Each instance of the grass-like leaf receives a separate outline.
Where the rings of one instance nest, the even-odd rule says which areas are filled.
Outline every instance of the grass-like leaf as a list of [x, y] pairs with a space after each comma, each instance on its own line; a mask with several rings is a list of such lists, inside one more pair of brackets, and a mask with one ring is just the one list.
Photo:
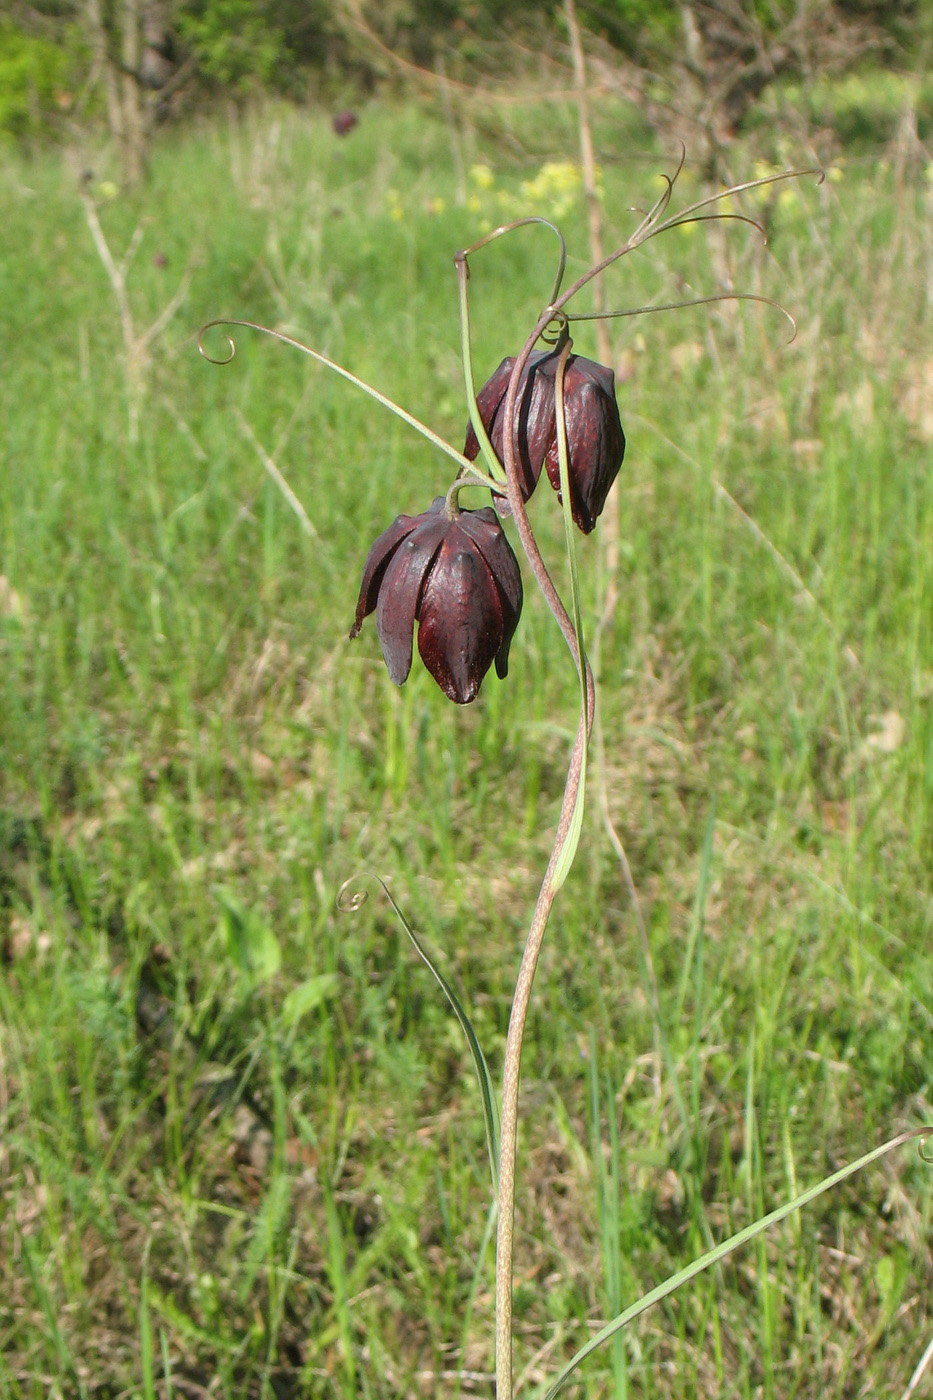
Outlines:
[[[920, 1138], [926, 1139], [933, 1135], [933, 1124], [903, 1132], [824, 1179], [819, 1183], [735, 1234], [650, 1291], [596, 1333], [570, 1360], [544, 1394], [543, 1400], [554, 1400], [581, 1363], [629, 1323], [651, 1307], [767, 1229], [813, 1201], [826, 1192], [911, 1139]], [[930, 1159], [920, 1150], [925, 1161]]]
[[[498, 1113], [495, 1093], [486, 1061], [471, 1021], [458, 997], [429, 955], [386, 884], [379, 876], [372, 876], [377, 880], [399, 921], [418, 955], [432, 974], [448, 1001], [466, 1037], [480, 1090], [492, 1183], [494, 1195], [498, 1190], [499, 1136]], [[347, 901], [342, 900], [344, 893], [354, 881], [347, 881], [338, 894], [338, 908], [358, 909], [367, 896], [360, 890]]]
[[564, 376], [572, 345], [568, 339], [555, 379], [555, 406], [563, 520], [570, 580], [571, 608], [577, 647], [577, 666], [581, 696], [581, 724], [584, 737], [579, 778], [571, 821], [551, 878], [551, 889], [555, 894], [564, 883], [574, 860], [581, 833], [585, 799], [586, 775], [586, 734], [588, 727], [588, 705], [583, 627], [579, 598], [579, 589], [569, 475], [569, 459], [564, 401]]

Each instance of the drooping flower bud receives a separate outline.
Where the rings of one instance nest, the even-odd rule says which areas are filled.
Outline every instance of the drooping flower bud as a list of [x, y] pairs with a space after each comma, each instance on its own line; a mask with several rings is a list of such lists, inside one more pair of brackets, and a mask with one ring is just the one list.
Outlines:
[[474, 699], [493, 660], [500, 679], [507, 674], [508, 650], [520, 616], [523, 596], [519, 565], [493, 509], [450, 511], [443, 495], [418, 517], [401, 515], [374, 541], [365, 563], [355, 621], [349, 636], [357, 637], [365, 617], [375, 610], [377, 631], [390, 678], [400, 686], [407, 678], [411, 666], [414, 623], [418, 621], [418, 650], [426, 667], [448, 697], [461, 705]]
[[[613, 370], [582, 357], [570, 354], [564, 375], [564, 394], [572, 516], [583, 533], [591, 533], [624, 457], [625, 440], [616, 399]], [[518, 386], [513, 427], [517, 471], [523, 498], [527, 500], [535, 488], [543, 465], [554, 489], [560, 491], [556, 412], [556, 373], [560, 352], [556, 349], [531, 354]], [[477, 394], [477, 407], [498, 458], [504, 460], [505, 403], [514, 357], [507, 357]], [[467, 428], [464, 455], [474, 461], [479, 454], [479, 445], [472, 423]]]

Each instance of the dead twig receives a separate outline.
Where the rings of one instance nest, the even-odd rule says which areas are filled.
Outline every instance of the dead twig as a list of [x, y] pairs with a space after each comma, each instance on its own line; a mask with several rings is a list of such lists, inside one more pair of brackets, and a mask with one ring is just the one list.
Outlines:
[[140, 221], [135, 227], [123, 254], [119, 259], [114, 255], [102, 227], [95, 202], [86, 190], [81, 190], [81, 199], [92, 240], [111, 287], [117, 306], [123, 349], [127, 387], [129, 441], [134, 444], [138, 441], [140, 408], [145, 388], [145, 370], [151, 345], [165, 329], [185, 301], [189, 290], [192, 270], [190, 264], [184, 271], [175, 292], [152, 323], [144, 330], [137, 330], [128, 290], [128, 276], [145, 233], [145, 221]]

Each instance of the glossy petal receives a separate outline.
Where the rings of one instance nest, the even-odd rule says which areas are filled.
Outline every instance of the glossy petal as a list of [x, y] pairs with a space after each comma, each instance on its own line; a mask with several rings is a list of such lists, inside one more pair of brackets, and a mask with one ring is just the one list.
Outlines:
[[455, 523], [445, 537], [426, 580], [420, 604], [418, 647], [425, 665], [448, 697], [460, 704], [471, 702], [502, 643], [503, 621], [499, 590], [484, 558], [471, 539]]
[[397, 546], [386, 568], [379, 588], [376, 609], [376, 626], [387, 669], [394, 683], [401, 685], [409, 674], [412, 656], [413, 628], [426, 578], [450, 523], [446, 517], [426, 512], [420, 523]]
[[[527, 500], [533, 492], [548, 450], [555, 433], [553, 396], [554, 392], [554, 351], [532, 352], [523, 374], [516, 401], [518, 426], [516, 441], [517, 463], [523, 498]], [[507, 357], [477, 395], [477, 405], [497, 456], [504, 465], [504, 408], [514, 357]], [[478, 441], [471, 423], [467, 431], [464, 453], [470, 460], [475, 460], [479, 453]]]
[[[568, 365], [565, 378], [565, 399], [572, 515], [576, 524], [586, 534], [593, 529], [624, 458], [625, 440], [614, 390], [614, 375], [610, 369], [573, 356]], [[560, 491], [559, 458], [555, 425], [555, 441], [548, 453], [546, 465], [549, 479], [555, 490]]]
[[420, 518], [400, 514], [387, 529], [378, 537], [369, 550], [365, 563], [354, 623], [349, 634], [351, 640], [359, 634], [364, 618], [374, 611], [380, 586], [387, 566], [396, 548], [417, 524]]
[[499, 593], [503, 624], [501, 641], [496, 656], [496, 671], [500, 678], [507, 676], [509, 648], [520, 618], [523, 600], [523, 594], [520, 567], [493, 509], [485, 508], [481, 510], [462, 512], [458, 522], [463, 530], [477, 545], [488, 567]]
[[[494, 373], [477, 392], [477, 404], [481, 418], [491, 439], [497, 416], [504, 402], [512, 367], [514, 363], [514, 357], [508, 357], [502, 361]], [[471, 461], [476, 460], [480, 452], [479, 444], [472, 421], [467, 424], [464, 451], [464, 455]]]

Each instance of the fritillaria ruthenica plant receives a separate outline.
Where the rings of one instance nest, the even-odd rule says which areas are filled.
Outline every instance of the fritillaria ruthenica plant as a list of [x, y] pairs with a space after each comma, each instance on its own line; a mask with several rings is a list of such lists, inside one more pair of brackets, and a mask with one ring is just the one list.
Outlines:
[[[401, 686], [410, 673], [416, 627], [419, 657], [446, 696], [460, 705], [474, 700], [492, 663], [504, 679], [523, 601], [520, 567], [499, 516], [511, 516], [528, 565], [567, 643], [580, 683], [580, 713], [554, 842], [531, 920], [512, 1001], [499, 1096], [466, 1011], [422, 947], [391, 894], [383, 887], [412, 942], [444, 991], [467, 1037], [480, 1087], [496, 1210], [496, 1400], [512, 1400], [512, 1246], [521, 1051], [536, 966], [551, 907], [573, 861], [581, 827], [587, 746], [593, 721], [595, 690], [585, 652], [576, 581], [574, 525], [587, 535], [593, 531], [623, 461], [625, 443], [612, 370], [572, 353], [573, 322], [594, 318], [571, 308], [580, 291], [619, 259], [665, 231], [695, 221], [726, 218], [761, 226], [744, 215], [717, 209], [719, 202], [744, 190], [817, 171], [794, 170], [737, 185], [670, 215], [668, 209], [682, 161], [661, 195], [624, 244], [562, 291], [566, 251], [560, 231], [545, 218], [531, 217], [500, 228], [455, 256], [460, 301], [463, 365], [469, 420], [463, 453], [348, 370], [285, 334], [244, 321], [216, 321], [207, 325], [250, 326], [298, 348], [360, 388], [429, 439], [457, 465], [448, 489], [417, 515], [399, 514], [373, 543], [366, 558], [351, 637], [358, 637], [366, 617], [375, 612], [376, 631], [390, 679]], [[527, 224], [540, 224], [557, 236], [560, 252], [554, 286], [521, 345], [477, 392], [473, 380], [468, 294], [469, 258], [499, 237]], [[551, 1400], [586, 1356], [647, 1307], [766, 1226], [921, 1129], [900, 1136], [725, 1243], [641, 1299], [589, 1340], [555, 1377], [545, 1400]], [[544, 470], [563, 512], [571, 595], [569, 611], [554, 585], [528, 519], [525, 506]], [[460, 506], [461, 493], [479, 488], [490, 495], [492, 506], [469, 509]], [[774, 303], [761, 296], [725, 293], [676, 304], [690, 305], [735, 298]], [[675, 307], [651, 306], [606, 313], [618, 317]], [[356, 895], [346, 907], [357, 907], [364, 896]]]

